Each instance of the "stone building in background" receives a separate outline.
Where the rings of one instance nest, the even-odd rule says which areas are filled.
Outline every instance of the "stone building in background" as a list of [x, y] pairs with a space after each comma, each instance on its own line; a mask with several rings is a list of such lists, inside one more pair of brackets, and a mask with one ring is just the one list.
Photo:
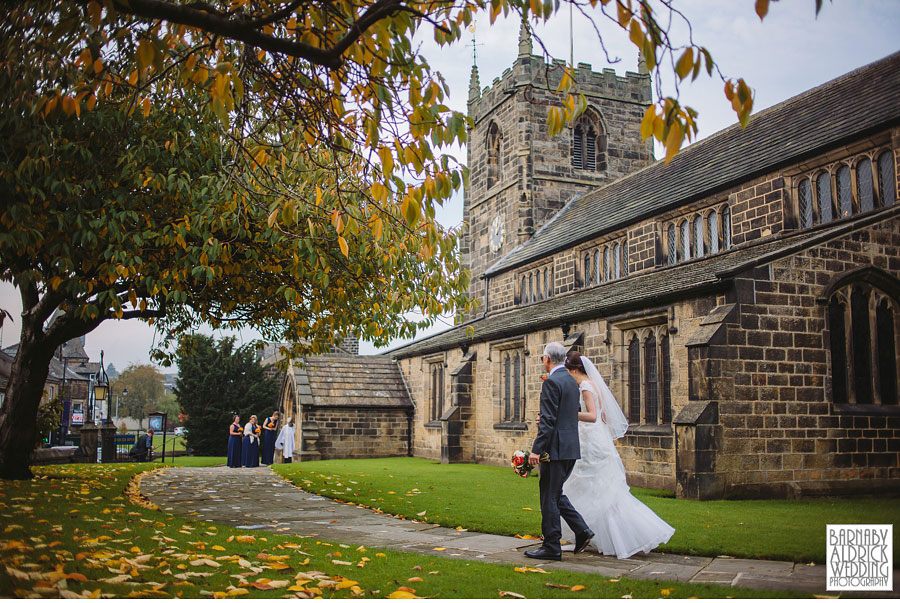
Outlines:
[[414, 408], [401, 374], [395, 362], [385, 356], [358, 356], [359, 339], [347, 338], [329, 354], [306, 357], [284, 364], [277, 345], [268, 346], [261, 352], [261, 361], [268, 373], [278, 379], [281, 385], [278, 408], [283, 418], [282, 425], [293, 416], [295, 423], [295, 459], [301, 460], [406, 456], [411, 453], [411, 435]]
[[415, 404], [411, 453], [448, 462], [507, 463], [512, 450], [531, 447], [543, 369], [539, 358], [545, 344], [556, 339], [594, 359], [631, 423], [627, 435], [617, 442], [632, 485], [668, 489], [685, 498], [776, 496], [896, 491], [900, 483], [900, 205], [897, 200], [900, 147], [900, 54], [893, 55], [755, 114], [746, 130], [734, 125], [683, 150], [667, 165], [651, 162], [650, 147], [639, 139], [640, 119], [651, 100], [649, 77], [643, 73], [594, 72], [579, 64], [577, 83], [590, 107], [577, 123], [550, 139], [544, 121], [562, 66], [531, 55], [529, 38], [522, 34], [518, 60], [490, 87], [480, 91], [477, 70], [473, 69], [468, 108], [474, 123], [469, 139], [470, 184], [465, 193], [463, 256], [473, 275], [470, 293], [482, 305], [458, 327], [393, 350]]

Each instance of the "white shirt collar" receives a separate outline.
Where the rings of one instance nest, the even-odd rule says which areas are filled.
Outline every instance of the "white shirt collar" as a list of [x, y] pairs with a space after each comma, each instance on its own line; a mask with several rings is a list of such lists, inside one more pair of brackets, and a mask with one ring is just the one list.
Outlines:
[[560, 369], [564, 369], [565, 368], [563, 364], [559, 364], [561, 365], [557, 365], [551, 369], [548, 375], [548, 377], [558, 370]]

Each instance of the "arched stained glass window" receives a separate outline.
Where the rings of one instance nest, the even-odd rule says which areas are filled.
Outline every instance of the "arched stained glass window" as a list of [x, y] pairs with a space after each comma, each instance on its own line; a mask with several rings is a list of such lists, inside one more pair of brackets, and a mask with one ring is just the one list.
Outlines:
[[818, 204], [819, 222], [824, 224], [830, 222], [834, 219], [831, 186], [831, 175], [827, 172], [823, 172], [816, 178], [816, 193]]
[[732, 244], [731, 235], [731, 212], [730, 207], [726, 206], [723, 210], [722, 216], [723, 238], [723, 246], [725, 250], [729, 250]]
[[645, 339], [644, 346], [644, 357], [645, 405], [645, 422], [649, 424], [654, 424], [658, 423], [658, 368], [656, 338], [652, 333]]
[[872, 164], [870, 158], [863, 158], [857, 165], [856, 169], [857, 185], [857, 193], [860, 210], [860, 212], [867, 212], [875, 209], [874, 194], [874, 186]]
[[693, 222], [694, 230], [694, 251], [695, 257], [702, 257], [704, 254], [704, 244], [703, 221], [702, 215], [696, 215]]
[[853, 214], [853, 205], [850, 168], [846, 165], [841, 165], [836, 174], [838, 206], [840, 215], [840, 218], [846, 218]]
[[811, 185], [809, 179], [804, 179], [799, 183], [798, 190], [798, 209], [800, 224], [800, 228], [807, 228], [813, 226], [813, 211]]
[[831, 299], [828, 309], [828, 316], [832, 370], [832, 380], [833, 402], [841, 404], [848, 403], [847, 357], [846, 342], [845, 307], [837, 295]]
[[669, 265], [673, 265], [677, 263], [678, 259], [677, 254], [677, 230], [674, 223], [669, 225], [667, 232], [667, 260]]
[[898, 405], [898, 382], [895, 337], [895, 320], [894, 313], [888, 301], [883, 298], [876, 308], [877, 354], [876, 358], [878, 369], [880, 398], [883, 405]]
[[880, 197], [882, 206], [892, 206], [897, 196], [895, 171], [893, 153], [887, 150], [878, 157], [878, 173]]
[[603, 253], [603, 261], [604, 281], [607, 282], [612, 279], [612, 271], [610, 255], [610, 250], [609, 246], [605, 246]]
[[711, 255], [719, 252], [719, 233], [718, 214], [714, 209], [709, 215], [707, 220], [708, 226], [710, 250]]
[[683, 220], [680, 227], [681, 233], [681, 259], [686, 260], [691, 258], [690, 224], [687, 220]]
[[869, 324], [869, 292], [859, 287], [854, 287], [850, 297], [851, 315], [851, 346], [853, 375], [852, 382], [857, 404], [873, 404], [873, 399], [871, 355], [872, 345], [871, 331]]
[[638, 425], [641, 421], [640, 409], [641, 403], [641, 365], [640, 361], [641, 351], [641, 346], [636, 335], [631, 340], [628, 347], [629, 377], [629, 411], [628, 422]]
[[616, 243], [614, 246], [613, 258], [614, 264], [614, 278], [621, 278], [621, 247], [619, 243]]

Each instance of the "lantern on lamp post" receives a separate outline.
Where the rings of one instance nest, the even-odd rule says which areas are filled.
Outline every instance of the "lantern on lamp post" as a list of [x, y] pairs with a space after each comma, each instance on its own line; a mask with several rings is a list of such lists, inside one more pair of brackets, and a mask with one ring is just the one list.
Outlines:
[[94, 394], [94, 398], [102, 409], [102, 404], [105, 400], [107, 404], [106, 423], [109, 423], [110, 419], [108, 394], [109, 390], [109, 380], [103, 364], [104, 360], [104, 353], [101, 349], [101, 356], [100, 367], [94, 378], [93, 388]]

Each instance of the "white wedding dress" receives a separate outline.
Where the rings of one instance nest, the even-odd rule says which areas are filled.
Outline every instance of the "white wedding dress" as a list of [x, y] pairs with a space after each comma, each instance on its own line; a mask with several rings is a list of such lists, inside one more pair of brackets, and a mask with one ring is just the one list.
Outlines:
[[[577, 461], [571, 474], [564, 484], [563, 492], [595, 534], [589, 547], [605, 555], [614, 555], [621, 559], [627, 558], [639, 552], [648, 552], [671, 538], [675, 530], [645, 505], [632, 495], [626, 482], [626, 472], [615, 446], [610, 428], [601, 421], [601, 410], [610, 399], [601, 400], [599, 393], [590, 380], [584, 380], [580, 387], [582, 391], [589, 388], [598, 404], [597, 419], [595, 423], [579, 421], [581, 459]], [[576, 537], [563, 521], [561, 537], [573, 543]], [[609, 392], [612, 403], [617, 404]]]

